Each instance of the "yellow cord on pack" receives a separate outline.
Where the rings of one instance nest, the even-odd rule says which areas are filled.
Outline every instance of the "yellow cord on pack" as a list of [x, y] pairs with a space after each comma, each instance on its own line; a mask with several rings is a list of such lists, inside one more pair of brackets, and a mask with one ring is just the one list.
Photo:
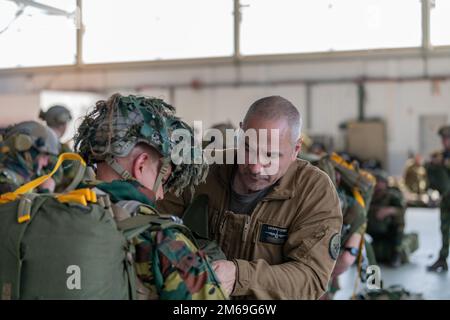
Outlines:
[[29, 192], [36, 188], [53, 176], [57, 171], [60, 167], [64, 161], [68, 160], [79, 161], [83, 167], [87, 166], [85, 162], [81, 156], [75, 153], [62, 153], [58, 158], [57, 162], [52, 170], [49, 174], [39, 177], [23, 185], [14, 191], [10, 192], [0, 195], [0, 204], [11, 202], [16, 200], [19, 196]]

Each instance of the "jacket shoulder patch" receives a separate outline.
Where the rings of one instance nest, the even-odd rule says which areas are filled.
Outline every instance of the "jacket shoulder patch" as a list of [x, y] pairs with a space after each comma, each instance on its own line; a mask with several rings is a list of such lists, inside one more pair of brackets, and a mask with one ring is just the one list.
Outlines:
[[340, 248], [340, 242], [341, 242], [340, 238], [341, 238], [339, 233], [336, 233], [331, 237], [329, 245], [329, 251], [330, 257], [334, 260], [336, 260], [339, 254]]

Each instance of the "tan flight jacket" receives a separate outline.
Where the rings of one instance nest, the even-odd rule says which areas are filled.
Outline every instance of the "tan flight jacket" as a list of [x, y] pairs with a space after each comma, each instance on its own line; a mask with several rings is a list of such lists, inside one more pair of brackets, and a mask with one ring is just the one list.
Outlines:
[[[197, 187], [195, 195], [205, 194], [209, 195], [209, 229], [210, 237], [218, 242], [228, 259], [234, 261], [237, 266], [237, 278], [232, 296], [247, 299], [318, 299], [326, 291], [328, 282], [335, 263], [334, 257], [336, 253], [336, 234], [340, 234], [342, 223], [342, 215], [336, 190], [328, 176], [322, 171], [303, 160], [297, 160], [291, 164], [286, 173], [272, 191], [259, 202], [251, 215], [233, 213], [227, 210], [229, 202], [233, 165], [212, 165], [205, 183]], [[178, 198], [170, 194], [162, 201], [158, 203], [158, 208], [164, 213], [181, 215], [190, 203], [191, 196], [187, 192]]]

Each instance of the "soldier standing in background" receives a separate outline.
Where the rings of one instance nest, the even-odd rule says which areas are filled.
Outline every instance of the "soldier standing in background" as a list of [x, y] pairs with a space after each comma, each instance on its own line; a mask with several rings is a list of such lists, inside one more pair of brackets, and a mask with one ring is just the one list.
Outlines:
[[433, 153], [431, 157], [431, 161], [426, 166], [429, 183], [431, 188], [439, 191], [441, 195], [440, 214], [441, 225], [442, 245], [438, 259], [432, 265], [428, 267], [428, 271], [432, 271], [439, 272], [448, 270], [448, 266], [446, 260], [449, 254], [450, 221], [450, 126], [448, 125], [441, 128], [438, 133], [441, 136], [444, 149], [440, 151]]
[[[45, 112], [41, 110], [39, 114], [39, 118], [45, 121], [48, 127], [50, 127], [55, 133], [60, 140], [67, 130], [68, 123], [72, 120], [72, 116], [70, 112], [66, 107], [59, 105], [54, 105]], [[61, 143], [62, 147], [60, 152], [70, 152], [71, 148], [65, 143]]]

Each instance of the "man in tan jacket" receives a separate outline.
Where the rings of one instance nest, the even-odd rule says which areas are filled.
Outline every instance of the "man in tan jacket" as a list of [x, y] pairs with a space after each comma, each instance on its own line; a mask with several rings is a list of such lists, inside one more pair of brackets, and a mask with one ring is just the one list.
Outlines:
[[[319, 299], [325, 291], [338, 255], [342, 222], [342, 215], [336, 190], [326, 174], [306, 161], [296, 159], [301, 147], [301, 116], [291, 102], [279, 96], [271, 96], [259, 100], [252, 104], [240, 127], [246, 132], [252, 131], [259, 133], [268, 131], [266, 145], [260, 137], [255, 144], [250, 143], [248, 136], [234, 154], [244, 147], [245, 163], [236, 164], [237, 156], [232, 164], [212, 164], [205, 184], [198, 185], [194, 196], [208, 195], [209, 237], [218, 243], [228, 259], [214, 262], [215, 270], [224, 287], [236, 298], [264, 299]], [[182, 215], [192, 199], [188, 193], [178, 197], [169, 194], [158, 206], [163, 212]], [[255, 162], [250, 160], [253, 150], [259, 152]], [[278, 170], [269, 172], [275, 166]]]

